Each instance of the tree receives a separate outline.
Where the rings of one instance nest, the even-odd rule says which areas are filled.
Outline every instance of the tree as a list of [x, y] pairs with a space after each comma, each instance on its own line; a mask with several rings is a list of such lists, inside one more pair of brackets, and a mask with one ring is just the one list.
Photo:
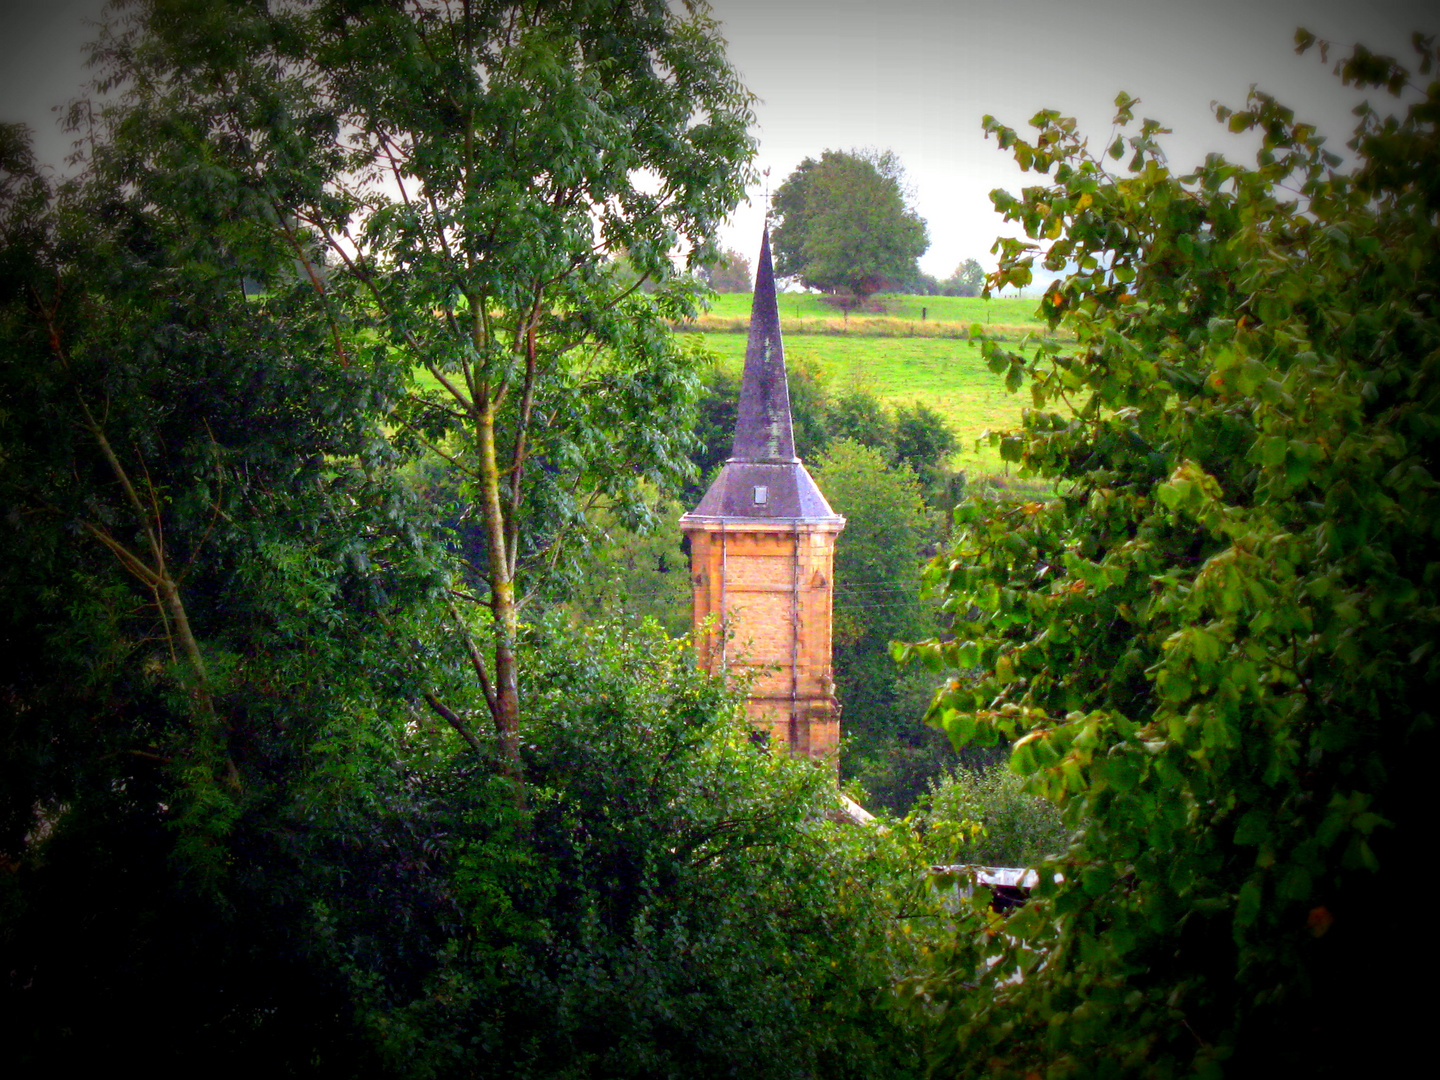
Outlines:
[[684, 508], [676, 503], [661, 503], [657, 509], [657, 525], [645, 531], [625, 527], [608, 520], [609, 514], [597, 513], [596, 524], [604, 528], [604, 535], [590, 546], [580, 561], [572, 580], [561, 582], [567, 607], [582, 625], [604, 621], [655, 622], [668, 634], [680, 639], [691, 631], [691, 586], [688, 560], [679, 523]]
[[[195, 1056], [197, 1036], [231, 1063], [301, 1059], [353, 1063], [333, 974], [304, 960], [315, 930], [295, 909], [336, 866], [331, 831], [357, 802], [377, 811], [367, 825], [408, 799], [394, 769], [406, 745], [429, 745], [435, 733], [414, 705], [432, 680], [431, 662], [455, 649], [435, 633], [440, 552], [397, 473], [382, 425], [401, 387], [385, 370], [360, 377], [330, 353], [315, 289], [293, 280], [262, 298], [246, 298], [237, 274], [250, 269], [282, 278], [294, 255], [271, 228], [194, 218], [99, 177], [53, 196], [11, 130], [0, 141], [0, 496], [8, 510], [0, 529], [0, 864], [0, 961], [10, 973], [0, 992], [21, 1071], [42, 1060], [89, 1067], [100, 1048], [152, 1028], [151, 1067], [164, 1076]], [[372, 866], [349, 877], [360, 894], [376, 883]], [[61, 1023], [86, 1033], [62, 1038]]]
[[893, 415], [873, 393], [863, 388], [854, 388], [836, 398], [830, 406], [827, 419], [827, 430], [833, 438], [850, 440], [892, 458], [895, 439], [895, 421]]
[[1069, 838], [1059, 810], [1051, 801], [1026, 789], [1026, 780], [1001, 762], [974, 767], [958, 767], [931, 781], [929, 789], [917, 804], [914, 821], [929, 833], [928, 844], [939, 860], [947, 864], [964, 863], [1016, 868], [1031, 867], [1065, 849]]
[[[610, 504], [629, 517], [642, 514], [646, 493], [671, 485], [684, 467], [689, 425], [682, 421], [695, 391], [695, 362], [665, 328], [697, 308], [693, 280], [670, 264], [678, 240], [696, 267], [714, 258], [713, 231], [742, 195], [751, 152], [749, 96], [726, 61], [717, 28], [704, 4], [613, 3], [601, 18], [586, 0], [529, 7], [497, 1], [426, 0], [407, 5], [153, 3], [130, 0], [131, 24], [101, 39], [96, 58], [120, 104], [105, 109], [96, 162], [146, 193], [208, 202], [222, 232], [235, 220], [264, 222], [291, 246], [303, 277], [320, 293], [334, 361], [358, 369], [389, 364], [416, 375], [405, 403], [392, 417], [397, 446], [426, 447], [459, 471], [480, 528], [483, 557], [469, 569], [475, 598], [488, 613], [489, 654], [467, 647], [488, 714], [518, 770], [516, 637], [525, 581], [564, 553], [564, 540], [593, 505]], [[430, 694], [431, 707], [462, 728], [471, 722]], [[472, 632], [457, 613], [449, 622], [460, 638]], [[312, 252], [329, 254], [323, 276]]]
[[772, 237], [778, 275], [799, 277], [806, 285], [828, 291], [845, 290], [863, 299], [895, 282], [918, 278], [917, 258], [929, 247], [926, 225], [906, 203], [901, 166], [892, 153], [825, 151], [818, 161], [807, 157], [776, 191], [773, 204], [776, 221]]
[[703, 271], [702, 276], [710, 287], [720, 293], [750, 293], [753, 287], [753, 275], [749, 261], [744, 255], [732, 249], [726, 249], [714, 264]]
[[949, 459], [958, 446], [957, 438], [941, 415], [921, 402], [916, 401], [909, 405], [900, 404], [895, 407], [895, 428], [894, 449], [896, 461], [907, 465], [915, 474], [932, 505], [938, 505], [930, 493], [945, 490]]
[[[404, 981], [363, 951], [350, 965], [361, 1020], [386, 1065], [407, 1075], [566, 1077], [758, 1076], [912, 1077], [920, 1074], [916, 1025], [889, 1005], [892, 971], [914, 960], [915, 941], [898, 920], [927, 912], [919, 879], [899, 836], [834, 824], [824, 817], [835, 801], [834, 779], [804, 760], [765, 752], [751, 743], [732, 687], [696, 669], [690, 644], [629, 623], [600, 624], [575, 634], [546, 622], [527, 643], [526, 694], [542, 724], [527, 720], [526, 772], [546, 794], [534, 807], [528, 844], [516, 849], [493, 777], [442, 775], [431, 780], [472, 794], [446, 797], [447, 814], [416, 823], [433, 845], [455, 919], [449, 938], [430, 942], [424, 978]], [[357, 908], [341, 891], [338, 930], [351, 932]]]
[[982, 266], [974, 259], [966, 259], [943, 284], [944, 294], [965, 297], [975, 297], [980, 295], [985, 283], [985, 274]]
[[[867, 759], [885, 757], [896, 742], [923, 743], [925, 732], [919, 723], [927, 696], [916, 679], [897, 672], [889, 658], [889, 644], [895, 638], [912, 638], [934, 630], [933, 614], [920, 595], [921, 570], [934, 525], [934, 515], [925, 505], [919, 483], [908, 466], [893, 464], [881, 451], [844, 437], [833, 441], [814, 465], [815, 480], [836, 511], [846, 517], [846, 528], [837, 541], [835, 557], [834, 660], [837, 696], [841, 702], [846, 740], [841, 767], [847, 777], [865, 770]], [[904, 812], [910, 801], [902, 795], [886, 808]], [[911, 799], [930, 776], [917, 777]]]
[[[1021, 163], [1054, 179], [995, 203], [1036, 242], [1004, 241], [1000, 281], [1023, 286], [1038, 255], [1049, 269], [1076, 267], [1040, 301], [1050, 324], [1072, 328], [1076, 343], [1042, 342], [1026, 355], [989, 340], [983, 354], [1012, 387], [1027, 383], [1037, 409], [999, 444], [1005, 458], [1056, 485], [1054, 498], [999, 509], [962, 505], [957, 545], [932, 568], [952, 610], [972, 612], [949, 640], [917, 649], [929, 662], [980, 674], [947, 681], [929, 713], [957, 742], [1012, 743], [1011, 766], [1062, 807], [1076, 834], [1066, 855], [1043, 868], [1034, 900], [1000, 935], [984, 936], [980, 914], [916, 988], [934, 1015], [949, 1074], [983, 1060], [996, 1075], [1218, 1075], [1223, 1061], [1241, 1072], [1328, 1075], [1365, 1043], [1393, 1052], [1419, 1047], [1404, 1006], [1368, 988], [1404, 984], [1408, 959], [1395, 945], [1417, 935], [1405, 905], [1375, 902], [1402, 892], [1428, 830], [1437, 689], [1435, 540], [1440, 251], [1437, 229], [1440, 81], [1418, 86], [1396, 62], [1358, 48], [1336, 68], [1345, 83], [1388, 92], [1411, 102], [1399, 116], [1361, 107], [1348, 170], [1289, 109], [1255, 91], [1242, 111], [1216, 110], [1232, 132], [1256, 132], [1262, 144], [1253, 170], [1214, 155], [1185, 177], [1166, 168], [1154, 120], [1133, 128], [1133, 99], [1121, 94], [1110, 159], [1129, 157], [1128, 172], [1115, 176], [1058, 112], [1037, 113], [1033, 141], [987, 117], [986, 127]], [[1416, 36], [1422, 74], [1438, 59], [1432, 41]]]

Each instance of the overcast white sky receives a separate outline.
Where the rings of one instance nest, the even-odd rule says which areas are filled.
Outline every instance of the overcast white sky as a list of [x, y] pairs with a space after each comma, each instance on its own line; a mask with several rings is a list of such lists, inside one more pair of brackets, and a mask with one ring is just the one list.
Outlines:
[[[1243, 159], [1254, 147], [1226, 133], [1210, 113], [1211, 100], [1239, 108], [1253, 82], [1320, 126], [1341, 149], [1354, 124], [1349, 112], [1358, 99], [1342, 87], [1315, 52], [1297, 58], [1292, 45], [1297, 24], [1335, 42], [1356, 43], [1406, 58], [1412, 29], [1440, 32], [1440, 3], [1409, 0], [758, 0], [713, 0], [725, 28], [731, 57], [761, 101], [757, 109], [760, 168], [770, 168], [772, 189], [805, 158], [829, 148], [877, 147], [898, 153], [914, 189], [914, 206], [930, 225], [931, 249], [921, 260], [922, 269], [944, 278], [969, 256], [993, 267], [989, 247], [1001, 231], [1019, 235], [992, 211], [988, 192], [1040, 183], [1035, 174], [1022, 174], [980, 129], [986, 113], [1019, 130], [1043, 107], [1075, 116], [1098, 147], [1108, 141], [1117, 93], [1124, 90], [1142, 101], [1136, 115], [1154, 117], [1175, 131], [1165, 142], [1171, 165], [1184, 171], [1215, 149]], [[763, 195], [738, 214], [726, 240], [747, 253], [758, 247]]]
[[[1405, 58], [1411, 29], [1440, 34], [1440, 2], [1421, 0], [712, 0], [735, 64], [761, 101], [756, 110], [760, 169], [769, 169], [772, 189], [802, 160], [825, 150], [871, 147], [896, 151], [907, 171], [918, 212], [928, 221], [932, 244], [920, 265], [942, 278], [969, 256], [993, 266], [989, 248], [1004, 226], [989, 204], [989, 191], [1033, 184], [980, 131], [986, 112], [1019, 129], [1041, 107], [1076, 116], [1098, 146], [1109, 133], [1115, 95], [1122, 89], [1142, 100], [1138, 112], [1175, 129], [1166, 142], [1172, 166], [1186, 169], [1215, 149], [1243, 159], [1247, 144], [1226, 134], [1209, 113], [1212, 99], [1238, 108], [1253, 82], [1329, 133], [1338, 150], [1349, 134], [1354, 99], [1314, 54], [1294, 56], [1293, 33], [1298, 24], [1338, 43], [1360, 43]], [[75, 95], [85, 78], [81, 51], [104, 0], [0, 0], [0, 120], [23, 120], [35, 128], [41, 158], [59, 164], [67, 148], [48, 110]], [[740, 208], [724, 239], [752, 258], [759, 241], [764, 189], [757, 188], [749, 206]]]

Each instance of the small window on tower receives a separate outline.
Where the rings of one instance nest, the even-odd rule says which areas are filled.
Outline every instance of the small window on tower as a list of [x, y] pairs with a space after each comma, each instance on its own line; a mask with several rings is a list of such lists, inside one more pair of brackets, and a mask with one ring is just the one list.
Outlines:
[[768, 501], [768, 486], [758, 485], [754, 487], [754, 503], [757, 505], [765, 505]]

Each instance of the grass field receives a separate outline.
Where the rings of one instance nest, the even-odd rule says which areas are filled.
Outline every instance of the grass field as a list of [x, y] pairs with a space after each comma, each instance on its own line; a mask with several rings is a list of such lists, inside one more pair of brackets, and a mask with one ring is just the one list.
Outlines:
[[[920, 401], [943, 415], [960, 438], [961, 448], [953, 460], [954, 466], [972, 475], [998, 475], [1006, 471], [996, 449], [987, 444], [975, 445], [983, 430], [1014, 427], [1028, 398], [1006, 392], [1002, 378], [988, 371], [982, 363], [978, 346], [967, 341], [939, 338], [798, 335], [784, 338], [787, 364], [811, 363], [821, 372], [832, 395], [856, 388], [870, 391], [881, 400], [892, 404]], [[737, 373], [742, 368], [747, 338], [743, 333], [705, 333], [704, 343]]]
[[[1011, 337], [1046, 331], [1045, 325], [1035, 316], [1038, 303], [1034, 298], [999, 298], [993, 299], [885, 294], [875, 298], [875, 306], [884, 310], [844, 313], [817, 294], [783, 293], [777, 298], [784, 333], [788, 336], [811, 334], [853, 334], [892, 337], [967, 337], [971, 325], [978, 324], [995, 337]], [[722, 294], [716, 297], [710, 311], [695, 322], [694, 327], [703, 332], [742, 332], [748, 328], [751, 294]]]
[[[788, 363], [809, 363], [819, 370], [832, 394], [863, 388], [889, 404], [922, 402], [945, 417], [960, 438], [961, 446], [952, 465], [974, 476], [1005, 474], [1006, 467], [989, 443], [976, 444], [984, 431], [1015, 427], [1028, 397], [1006, 392], [1002, 379], [985, 369], [977, 346], [968, 340], [969, 327], [977, 323], [995, 337], [1012, 338], [1047, 332], [1037, 315], [1038, 301], [1032, 298], [978, 298], [894, 295], [876, 297], [883, 311], [853, 312], [847, 318], [818, 294], [784, 293], [777, 297]], [[695, 328], [703, 333], [705, 344], [737, 373], [743, 364], [751, 302], [751, 294], [721, 294]]]
[[[1027, 324], [1039, 329], [1041, 324], [1034, 314], [1039, 302], [1032, 298], [991, 298], [880, 294], [873, 299], [885, 307], [884, 312], [853, 312], [850, 317], [852, 322], [884, 317], [920, 321], [923, 312], [926, 319], [968, 326], [972, 323]], [[777, 297], [782, 318], [827, 318], [840, 316], [839, 310], [828, 302], [826, 297], [814, 293], [786, 292]], [[717, 317], [749, 318], [752, 294], [744, 293], [717, 294], [710, 313]]]

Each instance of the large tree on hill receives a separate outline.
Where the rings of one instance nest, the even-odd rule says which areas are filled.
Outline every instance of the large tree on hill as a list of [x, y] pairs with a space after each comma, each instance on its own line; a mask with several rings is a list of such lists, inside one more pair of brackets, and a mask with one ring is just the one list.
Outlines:
[[742, 253], [726, 248], [716, 262], [701, 271], [701, 276], [712, 289], [720, 293], [749, 293], [753, 286], [753, 273], [748, 259]]
[[980, 295], [984, 287], [985, 277], [984, 269], [976, 259], [965, 259], [942, 284], [943, 294], [964, 297], [975, 297]]
[[849, 153], [827, 149], [818, 161], [807, 157], [776, 191], [772, 207], [776, 218], [772, 239], [778, 275], [797, 277], [806, 285], [826, 291], [844, 290], [864, 298], [896, 282], [912, 280], [919, 274], [916, 260], [930, 245], [925, 223], [907, 204], [901, 166], [892, 153]]
[[[681, 419], [695, 392], [694, 364], [665, 326], [695, 311], [694, 280], [671, 265], [677, 243], [697, 266], [714, 261], [713, 231], [742, 195], [750, 154], [750, 97], [725, 59], [719, 31], [703, 2], [675, 6], [632, 0], [524, 5], [492, 0], [437, 0], [361, 5], [321, 0], [270, 6], [208, 0], [120, 0], [127, 22], [99, 42], [96, 57], [111, 95], [101, 113], [96, 164], [146, 203], [186, 205], [222, 237], [258, 221], [291, 247], [299, 273], [321, 295], [330, 361], [356, 371], [393, 364], [416, 377], [391, 423], [400, 446], [424, 446], [453, 465], [480, 528], [471, 588], [455, 590], [488, 610], [489, 649], [467, 648], [491, 719], [518, 768], [516, 637], [525, 574], [561, 556], [562, 539], [597, 501], [643, 517], [648, 493], [683, 471], [690, 426]], [[432, 693], [430, 705], [463, 731], [471, 722]], [[238, 239], [232, 255], [239, 266], [247, 253]]]
[[1019, 353], [994, 340], [983, 345], [990, 367], [1034, 400], [1023, 429], [1000, 439], [1002, 455], [1054, 487], [1044, 500], [961, 506], [956, 547], [933, 567], [957, 615], [953, 640], [919, 649], [936, 666], [976, 673], [946, 682], [929, 715], [958, 742], [1013, 743], [1011, 766], [1061, 805], [1077, 831], [1066, 855], [1042, 868], [1034, 901], [995, 935], [977, 910], [917, 990], [918, 1007], [937, 1021], [943, 1075], [969, 1075], [978, 1060], [995, 1076], [1333, 1075], [1360, 1054], [1413, 1051], [1396, 1073], [1433, 1056], [1402, 995], [1375, 991], [1405, 984], [1418, 962], [1406, 945], [1429, 941], [1414, 919], [1415, 861], [1430, 839], [1440, 671], [1440, 578], [1436, 572], [1440, 436], [1440, 91], [1433, 40], [1415, 36], [1424, 81], [1360, 47], [1336, 68], [1345, 82], [1400, 98], [1396, 116], [1362, 105], [1347, 167], [1293, 111], [1254, 91], [1243, 111], [1217, 108], [1217, 118], [1261, 141], [1253, 169], [1214, 155], [1189, 176], [1168, 170], [1153, 120], [1133, 128], [1133, 100], [1121, 94], [1109, 159], [1130, 158], [1124, 173], [1090, 150], [1071, 120], [1044, 110], [1031, 140], [987, 117], [987, 130], [1052, 182], [995, 201], [1036, 243], [1005, 240], [1000, 282], [1026, 285], [1041, 242], [1048, 269], [1076, 268], [1042, 298], [1042, 312], [1077, 336]]

